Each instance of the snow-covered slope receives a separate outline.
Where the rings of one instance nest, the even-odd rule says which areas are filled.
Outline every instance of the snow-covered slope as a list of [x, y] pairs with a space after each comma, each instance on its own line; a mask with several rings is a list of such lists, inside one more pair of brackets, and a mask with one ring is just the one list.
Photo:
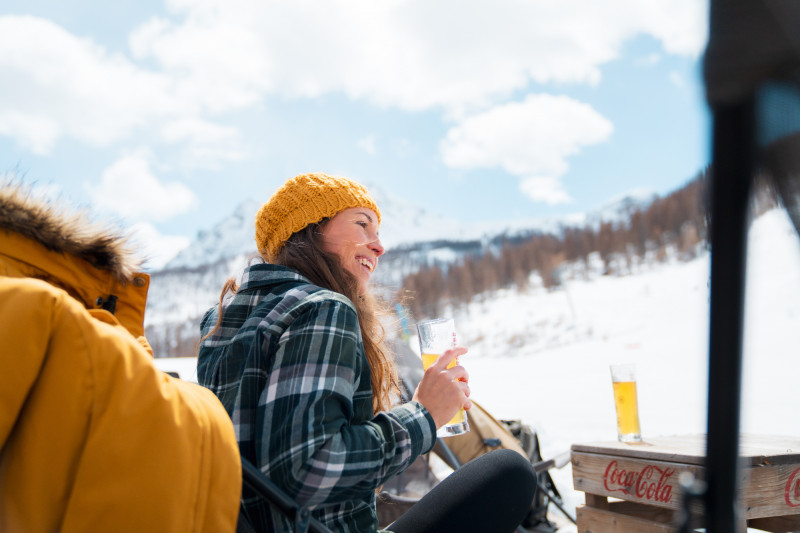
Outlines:
[[[537, 427], [543, 455], [552, 456], [569, 449], [573, 443], [616, 439], [614, 403], [608, 366], [618, 361], [637, 364], [642, 432], [645, 441], [651, 436], [705, 433], [708, 370], [709, 254], [705, 253], [691, 262], [658, 264], [637, 274], [623, 277], [591, 276], [586, 280], [572, 280], [556, 292], [533, 288], [527, 292], [507, 291], [492, 295], [454, 314], [460, 336], [471, 351], [460, 360], [469, 371], [472, 396], [500, 418], [518, 418]], [[800, 242], [784, 211], [775, 209], [754, 220], [749, 240], [742, 412], [742, 432], [793, 436], [800, 443], [800, 423], [795, 394], [800, 372]], [[571, 508], [583, 502], [583, 493], [573, 491], [570, 466], [553, 472], [554, 479]]]

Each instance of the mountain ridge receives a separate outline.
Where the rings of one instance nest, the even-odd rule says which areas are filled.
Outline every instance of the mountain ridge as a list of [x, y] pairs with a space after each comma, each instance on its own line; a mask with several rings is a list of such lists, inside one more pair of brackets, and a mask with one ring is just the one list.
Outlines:
[[[563, 227], [624, 218], [638, 207], [642, 207], [656, 198], [653, 193], [639, 191], [610, 201], [588, 214], [577, 214], [551, 218], [535, 218], [506, 221], [464, 223], [432, 213], [390, 195], [377, 186], [371, 185], [369, 189], [382, 214], [381, 239], [387, 250], [419, 247], [420, 243], [486, 241], [499, 236], [535, 232], [557, 232]], [[195, 240], [157, 271], [167, 271], [197, 267], [204, 264], [211, 264], [239, 256], [257, 254], [254, 239], [254, 218], [262, 203], [248, 197], [238, 205], [233, 212], [209, 229], [199, 231]]]
[[[147, 337], [157, 354], [162, 357], [176, 356], [194, 353], [199, 335], [198, 325], [203, 314], [219, 300], [221, 288], [226, 279], [236, 276], [257, 253], [254, 238], [254, 216], [261, 203], [246, 199], [231, 214], [207, 230], [201, 231], [193, 242], [162, 268], [151, 273], [150, 295], [148, 299], [145, 324]], [[381, 267], [376, 271], [373, 281], [376, 286], [390, 292], [400, 289], [406, 276], [415, 273], [423, 266], [452, 264], [464, 257], [498, 252], [504, 239], [539, 232], [558, 232], [562, 227], [590, 224], [600, 220], [625, 218], [636, 203], [644, 205], [642, 198], [625, 197], [604, 206], [595, 213], [563, 219], [468, 225], [445, 219], [388, 196], [379, 187], [370, 187], [371, 192], [382, 213], [381, 237], [388, 251], [381, 259]]]

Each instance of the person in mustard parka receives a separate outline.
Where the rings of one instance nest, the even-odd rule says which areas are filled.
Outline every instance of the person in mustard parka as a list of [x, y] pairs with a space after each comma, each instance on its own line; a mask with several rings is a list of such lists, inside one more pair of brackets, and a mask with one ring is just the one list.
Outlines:
[[139, 263], [118, 231], [92, 222], [84, 212], [71, 212], [31, 193], [30, 188], [13, 179], [0, 182], [0, 474], [0, 531], [11, 533], [112, 531], [117, 532], [235, 532], [242, 482], [239, 452], [230, 418], [216, 397], [205, 388], [170, 377], [154, 367], [151, 350], [144, 337], [143, 323], [149, 276], [138, 272]]

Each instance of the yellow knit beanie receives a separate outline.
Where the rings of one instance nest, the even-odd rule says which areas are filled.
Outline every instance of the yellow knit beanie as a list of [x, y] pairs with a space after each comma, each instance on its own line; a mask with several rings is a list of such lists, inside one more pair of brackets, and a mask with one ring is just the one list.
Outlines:
[[332, 216], [345, 209], [353, 207], [365, 207], [373, 210], [377, 215], [379, 223], [381, 216], [380, 211], [365, 187], [344, 177], [332, 176], [322, 173], [311, 173], [296, 176], [288, 180], [258, 211], [255, 218], [255, 238], [259, 252], [266, 261], [272, 262], [291, 235], [311, 224]]

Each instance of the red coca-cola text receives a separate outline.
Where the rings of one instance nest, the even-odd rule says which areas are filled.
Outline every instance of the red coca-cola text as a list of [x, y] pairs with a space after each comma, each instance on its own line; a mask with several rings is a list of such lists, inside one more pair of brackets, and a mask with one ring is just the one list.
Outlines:
[[800, 468], [797, 468], [788, 478], [785, 488], [785, 502], [791, 507], [796, 507], [800, 506]]
[[672, 495], [672, 486], [670, 479], [676, 471], [672, 468], [660, 468], [654, 465], [647, 465], [640, 471], [630, 471], [619, 468], [618, 462], [614, 460], [608, 464], [603, 477], [604, 487], [609, 492], [621, 492], [627, 495], [635, 495], [637, 498], [664, 503], [670, 503]]

